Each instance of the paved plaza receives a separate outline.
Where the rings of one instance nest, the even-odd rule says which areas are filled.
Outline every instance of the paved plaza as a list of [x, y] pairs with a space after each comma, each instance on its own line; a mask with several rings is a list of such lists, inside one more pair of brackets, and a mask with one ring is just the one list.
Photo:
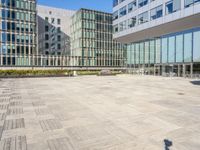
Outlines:
[[164, 150], [164, 138], [172, 142], [171, 150], [200, 150], [200, 85], [198, 81], [181, 78], [172, 78], [141, 76], [121, 75], [119, 76], [109, 76], [105, 77], [89, 76], [58, 78], [43, 78], [21, 79], [0, 79], [0, 150]]

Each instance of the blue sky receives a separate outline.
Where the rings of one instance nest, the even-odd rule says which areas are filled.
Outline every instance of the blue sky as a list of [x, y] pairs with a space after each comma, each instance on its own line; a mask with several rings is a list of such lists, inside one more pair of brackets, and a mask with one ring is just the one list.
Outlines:
[[59, 8], [69, 9], [76, 10], [80, 8], [85, 8], [98, 10], [108, 12], [110, 12], [111, 14], [112, 10], [112, 0], [38, 0], [38, 4], [43, 5], [51, 6]]

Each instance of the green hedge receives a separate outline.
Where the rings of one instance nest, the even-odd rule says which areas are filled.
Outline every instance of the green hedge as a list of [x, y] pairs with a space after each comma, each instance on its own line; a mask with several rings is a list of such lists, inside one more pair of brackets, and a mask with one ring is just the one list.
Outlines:
[[[61, 75], [71, 76], [73, 75], [73, 71], [65, 70], [0, 70], [0, 77], [13, 77], [11, 76], [17, 77], [28, 76], [26, 77], [31, 76], [63, 76]], [[94, 70], [95, 71], [82, 70], [80, 71], [76, 71], [77, 75], [99, 75], [100, 71]], [[122, 73], [119, 71], [111, 71], [111, 72], [113, 75], [120, 74]]]
[[100, 71], [92, 71], [84, 70], [86, 71], [82, 70], [84, 71], [77, 71], [77, 75], [98, 75]]
[[41, 76], [45, 75], [43, 76], [54, 75], [72, 75], [72, 71], [62, 70], [0, 70], [0, 75], [1, 77], [12, 76]]

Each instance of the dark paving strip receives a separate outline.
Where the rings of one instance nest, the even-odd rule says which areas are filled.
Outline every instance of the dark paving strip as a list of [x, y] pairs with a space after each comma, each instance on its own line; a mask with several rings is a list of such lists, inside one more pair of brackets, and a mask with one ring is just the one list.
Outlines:
[[72, 143], [68, 138], [57, 138], [59, 139], [54, 139], [46, 141], [48, 142], [49, 149], [52, 150], [75, 150], [75, 148]]
[[8, 97], [6, 98], [0, 98], [0, 103], [9, 102], [10, 102], [10, 98]]
[[23, 108], [9, 108], [7, 111], [7, 115], [14, 115], [23, 114]]
[[9, 108], [7, 107], [10, 105], [6, 104], [0, 104], [0, 110], [4, 110]]
[[41, 127], [44, 132], [47, 131], [52, 130], [61, 129], [62, 127], [61, 123], [57, 120], [53, 119], [48, 119], [50, 120], [43, 120], [39, 121]]
[[[0, 139], [1, 141], [3, 130], [3, 126], [0, 126]], [[0, 150], [1, 150], [1, 149], [0, 148]]]
[[50, 110], [46, 108], [39, 108], [35, 109], [36, 116], [37, 115], [45, 115], [50, 114]]
[[26, 136], [17, 136], [19, 137], [15, 137], [4, 139], [1, 141], [0, 142], [0, 150], [27, 150], [27, 143]]
[[25, 125], [24, 118], [20, 118], [22, 119], [17, 119], [7, 120], [4, 122], [4, 126], [3, 130], [8, 130], [20, 128], [25, 128]]
[[15, 100], [23, 99], [22, 98], [21, 96], [11, 96], [10, 99], [12, 100], [16, 99]]
[[45, 103], [40, 101], [37, 101], [32, 103], [33, 105], [33, 106], [37, 107], [38, 106], [45, 106]]
[[6, 114], [5, 113], [1, 113], [0, 116], [0, 121], [2, 121], [6, 119]]
[[9, 106], [22, 106], [22, 102], [20, 101], [14, 101], [10, 102]]

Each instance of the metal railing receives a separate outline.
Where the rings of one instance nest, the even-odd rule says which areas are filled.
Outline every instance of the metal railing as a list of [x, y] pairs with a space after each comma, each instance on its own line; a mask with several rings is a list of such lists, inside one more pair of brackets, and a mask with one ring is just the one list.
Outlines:
[[[93, 57], [69, 56], [49, 55], [8, 55], [0, 54], [0, 67], [124, 67], [123, 64], [123, 60], [121, 59], [107, 59], [102, 60], [105, 61], [110, 62], [106, 64], [108, 65], [96, 65], [97, 61], [100, 61]], [[89, 65], [83, 65], [82, 66], [83, 62], [90, 62]]]

